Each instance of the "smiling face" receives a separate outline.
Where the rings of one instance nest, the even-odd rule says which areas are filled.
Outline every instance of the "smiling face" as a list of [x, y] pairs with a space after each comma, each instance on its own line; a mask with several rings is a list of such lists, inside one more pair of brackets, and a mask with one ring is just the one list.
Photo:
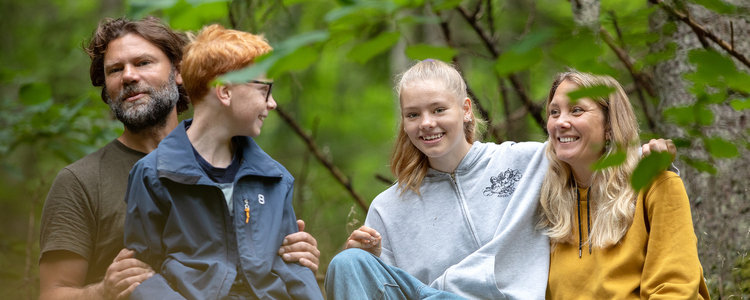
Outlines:
[[579, 88], [575, 83], [564, 80], [558, 87], [548, 106], [548, 115], [547, 128], [550, 138], [550, 142], [560, 160], [569, 164], [576, 174], [577, 180], [586, 179], [577, 177], [590, 176], [590, 166], [601, 157], [605, 141], [605, 115], [603, 109], [594, 101], [588, 98], [579, 99], [573, 103], [566, 94]]
[[[277, 105], [272, 94], [269, 94], [270, 85], [252, 82], [245, 84], [237, 84], [232, 86], [232, 99], [231, 104], [234, 115], [239, 120], [237, 124], [244, 124], [237, 134], [245, 136], [256, 137], [260, 134], [263, 123], [271, 110], [275, 109]], [[271, 82], [265, 79], [260, 81]]]
[[418, 149], [428, 157], [431, 167], [444, 172], [452, 172], [471, 147], [464, 134], [464, 123], [469, 121], [471, 117], [471, 101], [467, 98], [460, 100], [452, 93], [443, 88], [443, 83], [436, 80], [415, 82], [403, 88], [400, 95], [401, 109], [401, 115], [404, 129], [410, 140]]
[[179, 71], [175, 70], [167, 56], [158, 48], [139, 35], [131, 33], [116, 39], [109, 43], [104, 58], [105, 85], [107, 102], [120, 121], [124, 123], [127, 129], [135, 133], [161, 124], [165, 124], [167, 115], [172, 112], [179, 98], [177, 85], [182, 83]]

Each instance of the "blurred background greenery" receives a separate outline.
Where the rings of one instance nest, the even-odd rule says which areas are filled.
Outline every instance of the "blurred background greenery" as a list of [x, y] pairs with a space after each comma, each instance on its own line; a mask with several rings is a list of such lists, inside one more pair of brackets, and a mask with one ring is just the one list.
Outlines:
[[546, 132], [539, 124], [543, 102], [554, 75], [567, 67], [614, 76], [624, 85], [638, 113], [644, 141], [652, 137], [673, 138], [678, 146], [678, 166], [691, 199], [699, 251], [712, 296], [716, 299], [750, 299], [750, 202], [747, 191], [750, 170], [748, 113], [750, 106], [750, 64], [750, 4], [740, 0], [638, 0], [522, 0], [261, 0], [12, 0], [0, 2], [0, 172], [0, 291], [0, 299], [33, 299], [38, 297], [38, 243], [39, 217], [52, 180], [59, 170], [122, 134], [122, 125], [114, 119], [87, 76], [90, 61], [80, 47], [103, 17], [158, 15], [178, 30], [195, 31], [211, 23], [265, 35], [275, 49], [261, 68], [275, 78], [274, 97], [289, 120], [272, 113], [256, 141], [296, 177], [295, 211], [320, 244], [322, 277], [331, 258], [340, 251], [350, 231], [364, 223], [366, 205], [393, 179], [386, 162], [398, 122], [393, 86], [395, 76], [416, 60], [430, 58], [452, 61], [461, 69], [490, 126], [484, 141], [544, 141]]

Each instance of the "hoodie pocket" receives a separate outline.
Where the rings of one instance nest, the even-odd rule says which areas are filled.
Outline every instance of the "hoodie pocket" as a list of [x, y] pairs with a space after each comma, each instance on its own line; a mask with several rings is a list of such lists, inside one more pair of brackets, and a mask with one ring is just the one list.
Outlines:
[[448, 268], [441, 277], [435, 280], [431, 286], [436, 287], [441, 290], [447, 291], [470, 299], [508, 299], [497, 287], [494, 271], [495, 265], [495, 257], [475, 252], [467, 257], [459, 263]]

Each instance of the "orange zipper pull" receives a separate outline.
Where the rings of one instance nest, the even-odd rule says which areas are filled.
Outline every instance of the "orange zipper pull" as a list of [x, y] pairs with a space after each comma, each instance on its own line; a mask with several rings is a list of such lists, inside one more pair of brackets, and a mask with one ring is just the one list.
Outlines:
[[249, 207], [249, 203], [247, 199], [244, 199], [244, 205], [245, 203], [244, 210], [246, 214], [246, 219], [245, 223], [248, 223], [249, 221], [249, 214], [250, 210]]

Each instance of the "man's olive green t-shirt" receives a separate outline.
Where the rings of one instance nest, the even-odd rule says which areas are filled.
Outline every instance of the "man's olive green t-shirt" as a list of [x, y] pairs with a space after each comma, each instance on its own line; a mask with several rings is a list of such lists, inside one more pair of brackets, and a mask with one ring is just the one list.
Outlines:
[[123, 247], [123, 230], [126, 211], [125, 195], [128, 182], [128, 175], [134, 164], [147, 154], [126, 147], [117, 138], [103, 147], [61, 170], [53, 182], [45, 203], [41, 219], [40, 254], [51, 251], [60, 250], [69, 251], [80, 255], [89, 262], [85, 285], [101, 281], [108, 267]]

